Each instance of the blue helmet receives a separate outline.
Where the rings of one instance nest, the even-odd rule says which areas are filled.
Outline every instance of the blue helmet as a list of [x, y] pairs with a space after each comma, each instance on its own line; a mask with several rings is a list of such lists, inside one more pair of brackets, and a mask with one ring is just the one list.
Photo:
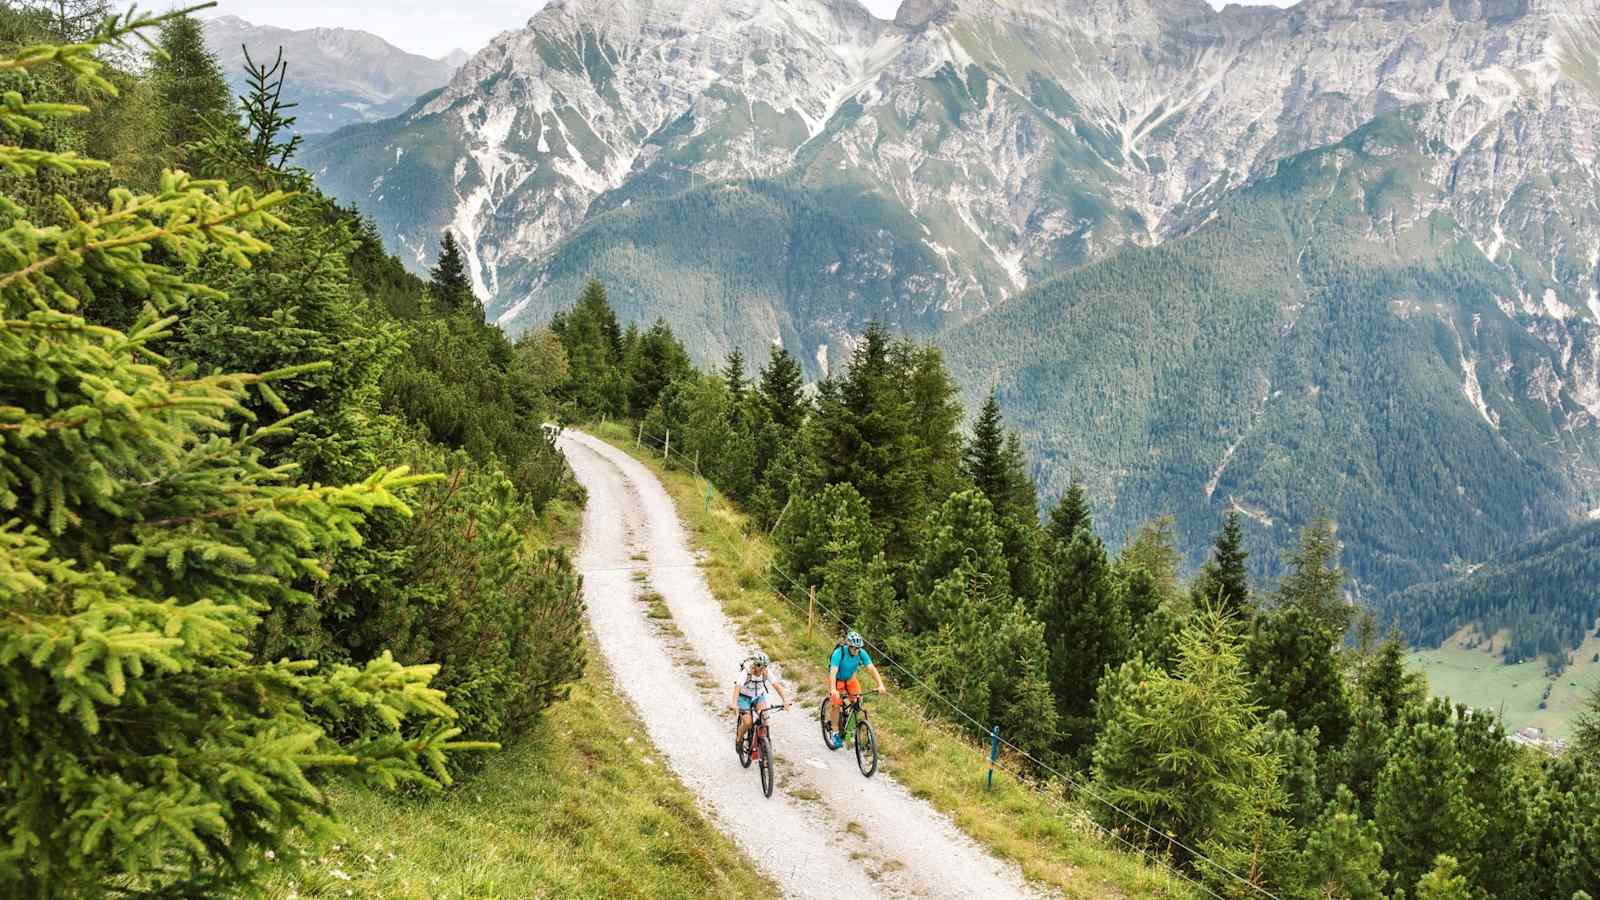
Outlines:
[[865, 642], [863, 638], [857, 631], [852, 630], [846, 635], [845, 642], [848, 647], [859, 649], [864, 647]]

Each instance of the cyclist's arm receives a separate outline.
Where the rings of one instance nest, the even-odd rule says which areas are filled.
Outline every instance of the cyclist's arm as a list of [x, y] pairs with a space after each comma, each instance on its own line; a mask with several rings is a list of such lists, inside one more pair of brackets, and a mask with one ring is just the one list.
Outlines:
[[877, 690], [881, 693], [887, 693], [884, 681], [875, 664], [870, 664], [865, 667], [873, 676], [877, 684]]
[[730, 700], [730, 708], [736, 710], [738, 709], [738, 699], [740, 692], [740, 684], [738, 680], [736, 680], [733, 685], [732, 694]]
[[830, 696], [837, 697], [836, 685], [838, 672], [838, 667], [830, 665], [826, 688]]
[[788, 698], [782, 682], [775, 680], [773, 682], [773, 686], [780, 696], [785, 706], [789, 705], [789, 698]]

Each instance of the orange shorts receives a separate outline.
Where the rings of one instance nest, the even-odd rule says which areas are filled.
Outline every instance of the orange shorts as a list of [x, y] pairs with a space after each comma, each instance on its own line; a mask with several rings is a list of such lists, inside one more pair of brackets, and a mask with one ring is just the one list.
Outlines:
[[836, 680], [834, 684], [835, 691], [845, 697], [854, 698], [859, 698], [862, 694], [861, 688], [857, 677], [852, 677], [848, 681], [840, 680]]

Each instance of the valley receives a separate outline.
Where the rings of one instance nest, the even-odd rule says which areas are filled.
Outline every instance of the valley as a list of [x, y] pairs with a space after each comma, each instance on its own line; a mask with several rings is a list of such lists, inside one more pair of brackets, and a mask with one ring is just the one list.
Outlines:
[[1552, 739], [1571, 739], [1575, 716], [1582, 709], [1590, 691], [1600, 684], [1600, 665], [1594, 658], [1600, 651], [1600, 637], [1590, 635], [1573, 653], [1573, 662], [1561, 673], [1552, 677], [1541, 660], [1509, 664], [1485, 642], [1473, 640], [1467, 633], [1450, 637], [1441, 648], [1414, 652], [1407, 658], [1427, 679], [1433, 695], [1455, 699], [1501, 714], [1510, 732], [1536, 727]]
[[1273, 578], [1289, 538], [1321, 512], [1340, 521], [1356, 601], [1370, 604], [1589, 515], [1600, 492], [1600, 219], [1595, 158], [1600, 110], [1555, 0], [1431, 0], [1401, 7], [1356, 0], [1308, 0], [1290, 9], [1211, 7], [1194, 0], [1025, 4], [1004, 0], [918, 0], [885, 22], [850, 0], [653, 0], [628, 6], [561, 0], [480, 52], [442, 90], [393, 120], [353, 126], [312, 142], [305, 163], [325, 190], [360, 207], [412, 268], [425, 268], [441, 228], [457, 234], [486, 313], [513, 333], [543, 323], [598, 276], [625, 321], [664, 321], [702, 364], [785, 346], [815, 381], [838, 373], [870, 321], [943, 347], [970, 409], [992, 390], [1017, 428], [1046, 500], [1080, 477], [1114, 544], [1159, 515], [1174, 515], [1187, 564], [1198, 565], [1221, 514], [1246, 512], [1254, 574]]

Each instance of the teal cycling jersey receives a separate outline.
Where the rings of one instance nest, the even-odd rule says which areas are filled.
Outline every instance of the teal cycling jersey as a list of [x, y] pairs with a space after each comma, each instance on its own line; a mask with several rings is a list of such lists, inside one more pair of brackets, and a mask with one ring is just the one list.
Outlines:
[[873, 665], [872, 661], [867, 651], [863, 648], [853, 655], [848, 652], [847, 648], [841, 646], [835, 648], [829, 666], [837, 670], [836, 680], [847, 681], [852, 678], [860, 667]]

